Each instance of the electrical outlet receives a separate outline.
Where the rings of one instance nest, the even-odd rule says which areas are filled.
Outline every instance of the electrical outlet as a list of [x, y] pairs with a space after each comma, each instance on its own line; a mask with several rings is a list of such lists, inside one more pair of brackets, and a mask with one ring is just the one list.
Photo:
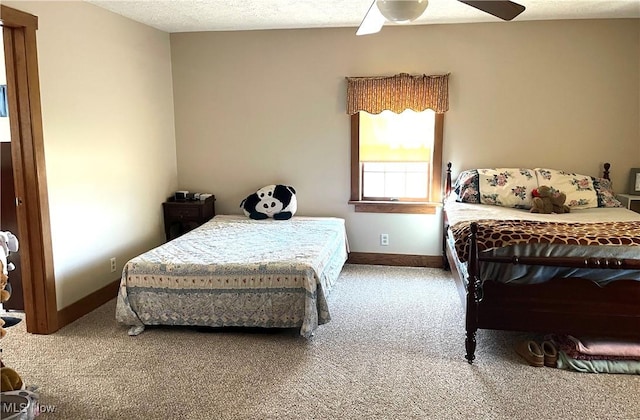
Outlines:
[[112, 257], [110, 260], [110, 262], [111, 272], [115, 272], [117, 268], [116, 263], [116, 257]]
[[385, 233], [381, 234], [380, 235], [380, 245], [383, 246], [388, 246], [389, 244], [389, 235]]

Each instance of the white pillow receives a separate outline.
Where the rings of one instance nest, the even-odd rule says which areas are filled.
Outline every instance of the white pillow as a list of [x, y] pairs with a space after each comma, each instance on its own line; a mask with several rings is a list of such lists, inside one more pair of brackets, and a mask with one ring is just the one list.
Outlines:
[[480, 203], [509, 207], [528, 209], [532, 207], [532, 191], [538, 187], [536, 175], [534, 171], [530, 169], [514, 168], [496, 168], [492, 169], [478, 169]]
[[598, 207], [598, 200], [592, 177], [558, 170], [542, 168], [535, 168], [539, 186], [546, 185], [552, 188], [552, 190], [565, 193], [566, 197], [566, 205], [573, 209], [581, 209]]

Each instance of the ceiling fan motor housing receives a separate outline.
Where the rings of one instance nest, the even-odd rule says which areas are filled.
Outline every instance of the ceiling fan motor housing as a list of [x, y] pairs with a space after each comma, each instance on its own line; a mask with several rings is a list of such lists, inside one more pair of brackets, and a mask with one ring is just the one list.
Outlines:
[[377, 0], [376, 4], [382, 15], [390, 21], [397, 23], [405, 23], [413, 21], [422, 15], [428, 6], [428, 0]]

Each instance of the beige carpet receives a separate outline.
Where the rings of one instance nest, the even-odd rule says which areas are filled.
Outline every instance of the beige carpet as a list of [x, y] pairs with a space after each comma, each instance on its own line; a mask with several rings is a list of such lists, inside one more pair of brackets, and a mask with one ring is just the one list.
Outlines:
[[477, 361], [471, 366], [464, 359], [463, 313], [453, 282], [446, 271], [432, 269], [346, 265], [339, 281], [329, 297], [332, 321], [320, 327], [312, 340], [301, 339], [292, 329], [273, 332], [245, 331], [203, 332], [179, 328], [150, 328], [138, 337], [128, 337], [126, 328], [114, 322], [115, 300], [49, 336], [26, 334], [23, 323], [10, 329], [2, 342], [5, 363], [19, 371], [27, 384], [39, 386], [40, 403], [56, 411], [39, 417], [55, 419], [550, 419], [640, 419], [640, 376], [580, 373], [548, 368], [536, 368], [526, 365], [513, 350], [519, 339], [540, 337], [520, 333], [479, 331]]

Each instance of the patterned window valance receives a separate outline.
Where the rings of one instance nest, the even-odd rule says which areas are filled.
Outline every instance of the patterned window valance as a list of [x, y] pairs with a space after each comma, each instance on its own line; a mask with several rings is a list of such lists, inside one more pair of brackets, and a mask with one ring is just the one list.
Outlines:
[[449, 106], [448, 97], [448, 74], [442, 75], [412, 75], [404, 73], [393, 76], [371, 77], [347, 77], [347, 113], [351, 115], [363, 110], [376, 115], [385, 110], [390, 110], [396, 113], [400, 113], [406, 109], [411, 109], [418, 112], [431, 109], [438, 113], [443, 113], [447, 111]]

